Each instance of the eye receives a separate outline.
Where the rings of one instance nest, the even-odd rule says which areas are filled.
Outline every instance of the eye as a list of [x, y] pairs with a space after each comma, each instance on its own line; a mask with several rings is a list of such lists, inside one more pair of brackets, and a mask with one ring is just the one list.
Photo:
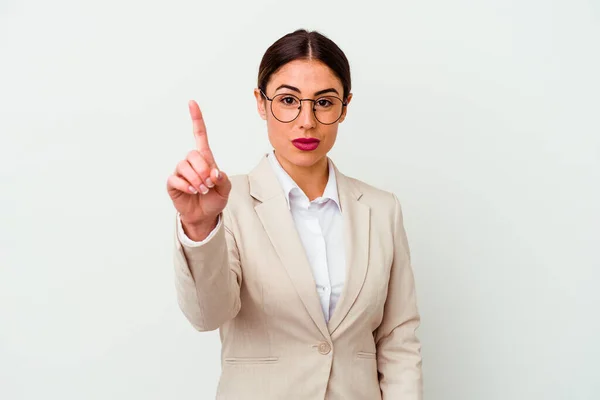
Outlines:
[[279, 102], [286, 106], [295, 106], [299, 104], [298, 99], [293, 96], [285, 96], [285, 95], [279, 97]]
[[326, 98], [321, 98], [316, 101], [316, 105], [321, 108], [327, 108], [333, 105], [332, 101]]

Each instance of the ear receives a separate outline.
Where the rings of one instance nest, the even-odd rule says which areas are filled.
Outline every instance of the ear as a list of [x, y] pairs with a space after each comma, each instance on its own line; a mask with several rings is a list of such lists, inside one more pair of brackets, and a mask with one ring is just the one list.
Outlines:
[[254, 94], [257, 104], [257, 109], [259, 114], [263, 120], [267, 120], [266, 105], [266, 100], [258, 88], [254, 88]]
[[339, 121], [339, 123], [343, 122], [345, 119], [347, 114], [348, 106], [349, 105], [352, 98], [352, 93], [350, 93], [347, 97], [346, 102], [346, 106], [344, 107], [342, 115]]

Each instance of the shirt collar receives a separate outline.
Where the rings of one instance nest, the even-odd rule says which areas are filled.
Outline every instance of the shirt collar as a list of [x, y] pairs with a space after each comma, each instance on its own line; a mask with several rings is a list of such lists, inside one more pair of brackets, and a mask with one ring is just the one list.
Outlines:
[[[283, 168], [276, 158], [273, 149], [268, 155], [268, 159], [285, 194], [286, 201], [288, 205], [288, 208], [291, 208], [292, 197], [291, 192], [295, 189], [305, 197], [307, 197], [295, 182]], [[327, 183], [321, 198], [333, 200], [341, 212], [341, 209], [337, 187], [337, 183], [334, 169], [331, 161], [328, 158], [328, 163], [329, 175]]]

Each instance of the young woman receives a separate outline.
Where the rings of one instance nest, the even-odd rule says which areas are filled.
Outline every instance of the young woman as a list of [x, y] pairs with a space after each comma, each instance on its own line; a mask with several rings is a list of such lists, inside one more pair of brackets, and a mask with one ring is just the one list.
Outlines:
[[422, 400], [421, 349], [415, 331], [420, 323], [408, 245], [397, 196], [342, 174], [327, 155], [336, 141], [339, 124], [345, 119], [352, 98], [349, 66], [346, 56], [334, 42], [319, 33], [299, 30], [279, 38], [266, 52], [259, 67], [258, 86], [254, 91], [259, 115], [265, 120], [272, 149], [249, 174], [229, 177], [219, 169], [210, 149], [200, 108], [193, 100], [189, 105], [197, 148], [189, 153], [168, 179], [168, 192], [177, 211], [175, 270], [179, 305], [190, 323], [200, 331], [220, 330], [222, 346], [222, 369], [216, 399], [304, 400], [325, 399], [334, 400], [373, 399]]

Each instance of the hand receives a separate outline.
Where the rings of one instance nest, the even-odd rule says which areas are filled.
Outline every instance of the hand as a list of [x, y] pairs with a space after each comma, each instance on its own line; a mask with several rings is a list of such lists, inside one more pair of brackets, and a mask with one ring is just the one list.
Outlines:
[[189, 110], [193, 125], [193, 131], [196, 143], [196, 149], [189, 152], [186, 158], [178, 163], [175, 172], [168, 178], [167, 190], [176, 209], [180, 214], [182, 223], [186, 231], [204, 232], [208, 229], [207, 235], [216, 225], [218, 216], [226, 206], [231, 188], [231, 183], [226, 174], [218, 169], [208, 142], [205, 124], [198, 104], [192, 100], [189, 104]]

